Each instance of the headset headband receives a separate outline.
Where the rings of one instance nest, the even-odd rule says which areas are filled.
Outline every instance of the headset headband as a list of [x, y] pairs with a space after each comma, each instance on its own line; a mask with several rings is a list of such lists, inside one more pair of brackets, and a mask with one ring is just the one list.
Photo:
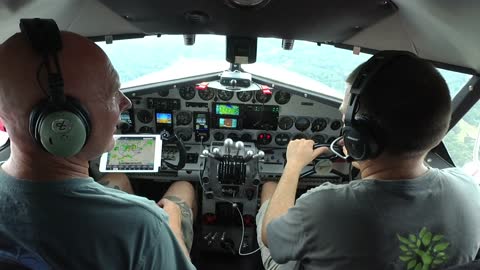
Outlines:
[[[53, 19], [42, 19], [37, 18], [33, 19], [20, 19], [20, 27], [21, 31], [28, 39], [33, 49], [39, 53], [43, 58], [42, 65], [45, 65], [48, 75], [48, 88], [47, 92], [49, 100], [56, 104], [61, 104], [65, 103], [64, 88], [64, 83], [58, 59], [58, 53], [62, 48], [62, 42], [59, 29], [56, 23]], [[50, 57], [52, 57], [54, 63], [55, 71], [52, 71]]]
[[405, 51], [383, 51], [376, 54], [369, 59], [360, 70], [355, 79], [351, 87], [350, 92], [350, 98], [347, 104], [347, 108], [344, 122], [346, 126], [353, 126], [353, 122], [355, 122], [355, 116], [359, 108], [359, 98], [362, 93], [365, 92], [372, 79], [376, 77], [375, 75], [387, 64], [399, 56], [406, 55], [417, 57], [415, 54]]

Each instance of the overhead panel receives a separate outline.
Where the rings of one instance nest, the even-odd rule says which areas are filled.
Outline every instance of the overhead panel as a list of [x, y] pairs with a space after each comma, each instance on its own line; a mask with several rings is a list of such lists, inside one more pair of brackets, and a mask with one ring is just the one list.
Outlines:
[[[245, 36], [273, 37], [317, 41], [326, 41], [341, 42], [378, 21], [394, 13], [396, 9], [394, 5], [387, 1], [370, 0], [356, 1], [345, 0], [325, 1], [298, 0], [294, 1], [270, 1], [264, 8], [250, 9], [234, 8], [225, 4], [225, 1], [200, 0], [182, 0], [172, 1], [142, 0], [136, 1], [134, 6], [130, 0], [101, 0], [105, 5], [118, 14], [146, 33], [178, 34], [193, 33], [219, 34], [224, 35], [231, 34]], [[206, 20], [196, 21], [187, 19], [190, 13], [205, 14]]]

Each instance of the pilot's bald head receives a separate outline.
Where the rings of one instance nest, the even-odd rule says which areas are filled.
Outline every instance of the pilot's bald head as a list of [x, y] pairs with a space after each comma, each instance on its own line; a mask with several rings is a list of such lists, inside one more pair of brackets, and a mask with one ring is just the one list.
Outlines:
[[[34, 51], [24, 34], [16, 33], [0, 46], [0, 117], [4, 120], [13, 142], [16, 138], [25, 140], [28, 135], [28, 123], [29, 115], [34, 105], [47, 97], [46, 93], [42, 89], [48, 89], [46, 68], [40, 68], [43, 60], [39, 54]], [[68, 32], [61, 32], [63, 48], [59, 53], [59, 62], [64, 80], [65, 94], [77, 98], [82, 104], [88, 108], [87, 103], [100, 102], [110, 95], [112, 87], [118, 89], [118, 85], [111, 86], [118, 83], [118, 76], [104, 52], [95, 44], [82, 36]]]

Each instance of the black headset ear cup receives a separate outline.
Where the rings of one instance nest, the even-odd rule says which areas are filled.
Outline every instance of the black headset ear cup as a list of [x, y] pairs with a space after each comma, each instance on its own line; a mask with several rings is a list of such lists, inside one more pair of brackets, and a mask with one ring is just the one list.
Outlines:
[[87, 136], [87, 141], [90, 134], [91, 128], [90, 117], [88, 112], [81, 104], [78, 100], [70, 96], [66, 96], [66, 105], [69, 110], [77, 115], [81, 120], [85, 128], [85, 129]]
[[356, 160], [364, 160], [373, 158], [377, 156], [380, 152], [380, 148], [372, 132], [370, 120], [367, 117], [357, 116], [352, 126], [346, 126], [344, 129], [344, 143], [349, 155]]

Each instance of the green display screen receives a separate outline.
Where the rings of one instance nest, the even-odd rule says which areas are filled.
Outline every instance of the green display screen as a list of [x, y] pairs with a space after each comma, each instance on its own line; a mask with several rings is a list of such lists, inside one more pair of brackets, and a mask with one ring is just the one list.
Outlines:
[[219, 115], [229, 115], [238, 116], [240, 113], [240, 108], [238, 105], [224, 104], [216, 104], [216, 114]]

